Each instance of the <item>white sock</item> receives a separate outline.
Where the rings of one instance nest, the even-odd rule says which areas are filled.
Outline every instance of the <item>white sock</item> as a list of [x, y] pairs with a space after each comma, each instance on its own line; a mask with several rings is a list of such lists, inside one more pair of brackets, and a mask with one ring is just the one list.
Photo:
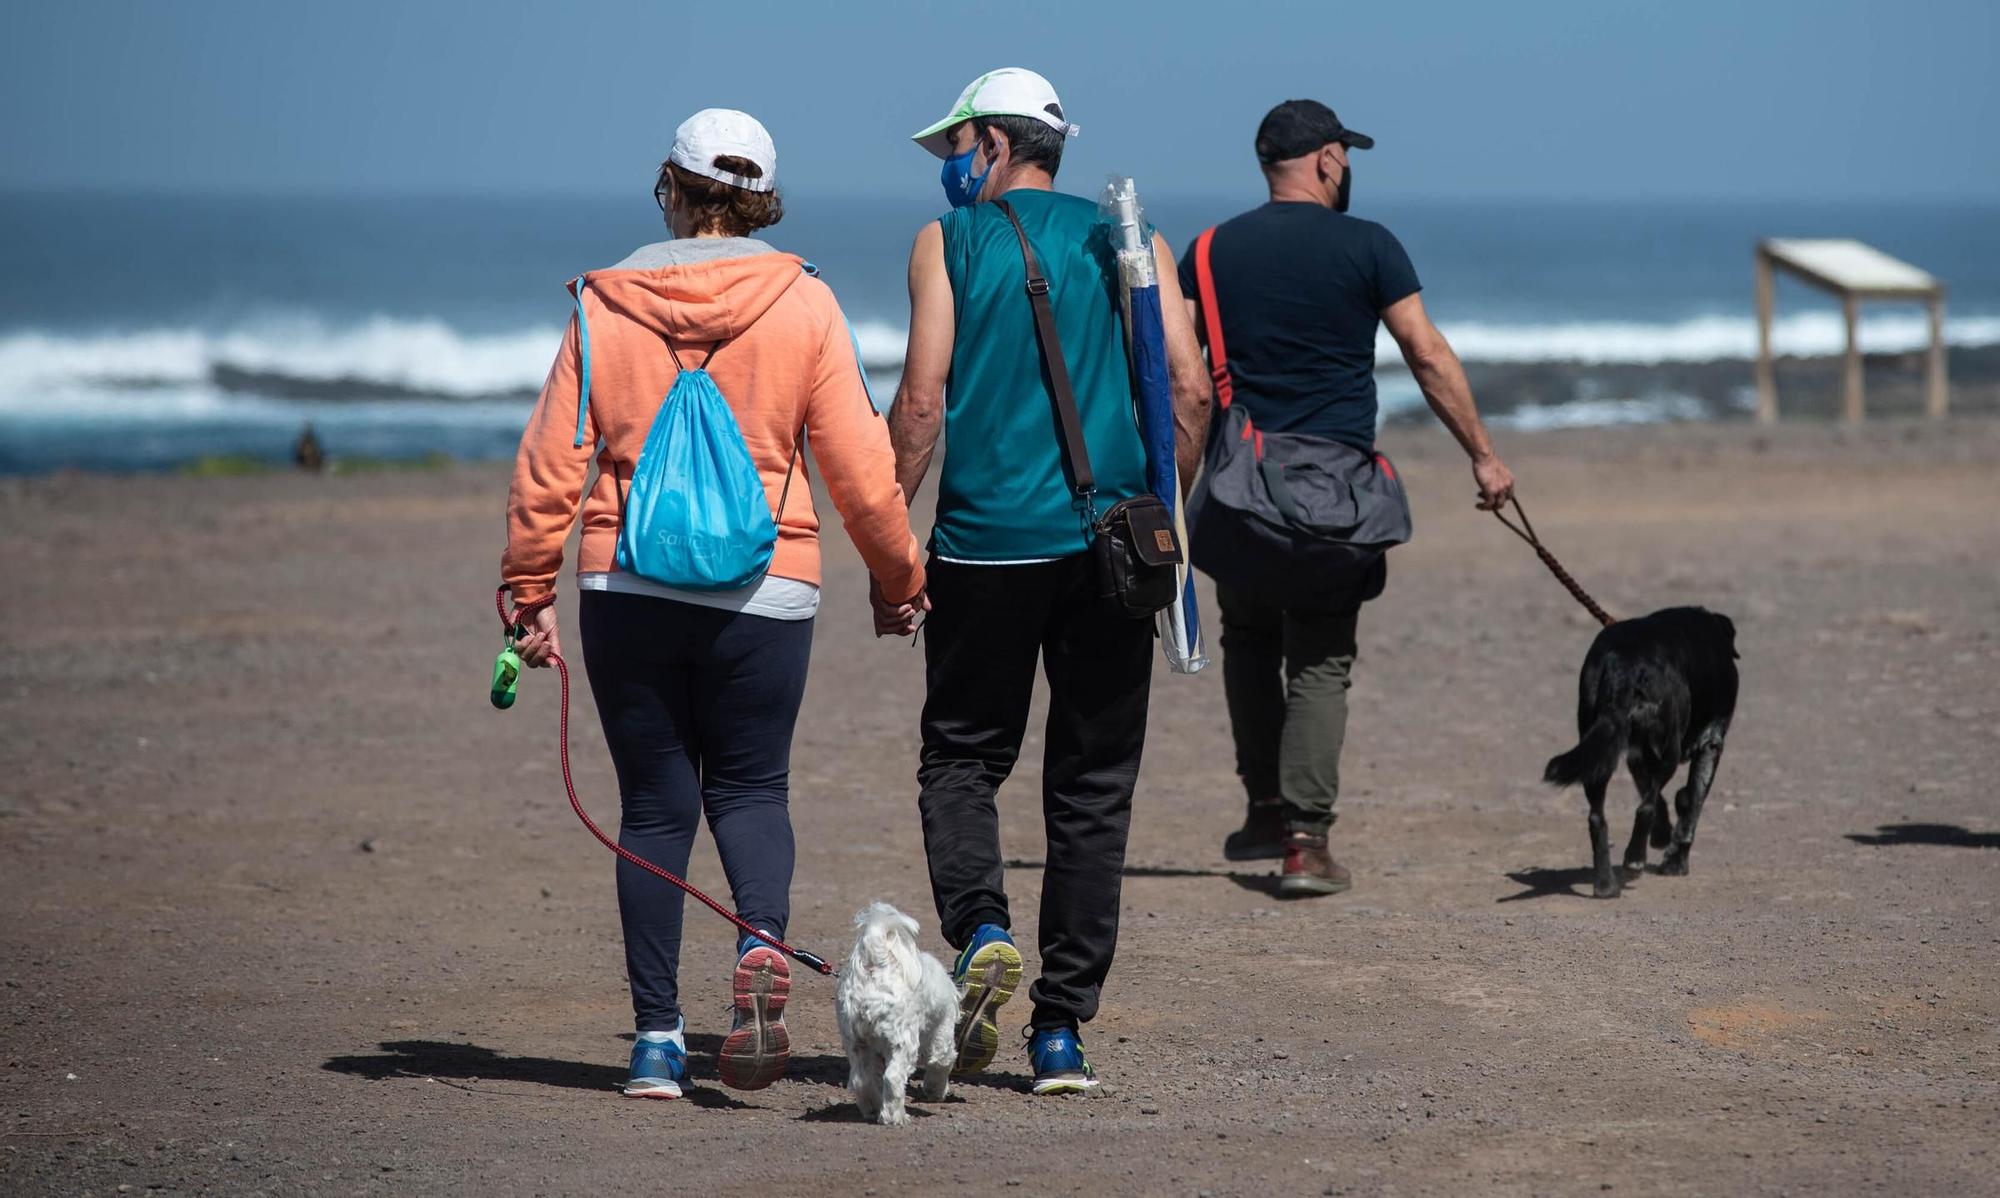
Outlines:
[[637, 1033], [637, 1037], [640, 1042], [656, 1044], [671, 1043], [685, 1051], [684, 1030], [685, 1022], [683, 1017], [673, 1031], [649, 1031]]

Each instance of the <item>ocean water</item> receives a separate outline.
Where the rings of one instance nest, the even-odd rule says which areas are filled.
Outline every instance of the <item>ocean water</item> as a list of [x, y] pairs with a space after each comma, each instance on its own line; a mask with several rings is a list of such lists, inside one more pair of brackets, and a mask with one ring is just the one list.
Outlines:
[[[569, 316], [564, 281], [663, 235], [652, 199], [158, 197], [99, 194], [0, 194], [0, 474], [169, 467], [208, 455], [246, 455], [282, 462], [307, 421], [338, 457], [508, 457]], [[2000, 206], [1848, 204], [1682, 205], [1383, 202], [1355, 210], [1394, 229], [1414, 258], [1431, 312], [1468, 365], [1566, 363], [1653, 367], [1748, 359], [1755, 347], [1750, 252], [1758, 236], [1855, 236], [1937, 273], [1951, 284], [1948, 337], [1958, 347], [2000, 345]], [[847, 308], [884, 401], [904, 348], [906, 254], [915, 231], [939, 209], [922, 178], [905, 195], [877, 202], [795, 196], [767, 240], [816, 262]], [[1669, 383], [1608, 395], [1600, 385], [1558, 395], [1481, 394], [1496, 423], [1538, 427], [1722, 418], [1739, 401], [1677, 393]], [[1779, 289], [1778, 351], [1807, 356], [1839, 352], [1843, 325], [1833, 301], [1787, 281]], [[1211, 198], [1148, 197], [1148, 215], [1180, 249], [1203, 227], [1257, 202], [1249, 193]], [[1862, 342], [1871, 353], [1915, 349], [1928, 335], [1921, 308], [1869, 307]], [[1380, 380], [1385, 418], [1422, 404], [1385, 337]]]

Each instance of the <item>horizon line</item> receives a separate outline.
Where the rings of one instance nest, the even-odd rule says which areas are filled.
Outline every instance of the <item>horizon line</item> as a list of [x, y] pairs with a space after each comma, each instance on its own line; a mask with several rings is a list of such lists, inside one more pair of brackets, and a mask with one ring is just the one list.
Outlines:
[[[631, 199], [626, 189], [530, 188], [502, 191], [441, 186], [389, 188], [350, 187], [329, 189], [295, 186], [173, 186], [83, 182], [13, 181], [0, 179], [0, 198], [49, 198], [72, 197], [185, 200], [358, 201], [432, 200], [464, 203], [537, 201], [610, 202]], [[1798, 195], [1718, 193], [1648, 194], [1617, 192], [1557, 195], [1505, 191], [1482, 193], [1381, 190], [1372, 200], [1395, 204], [1410, 203], [1475, 206], [1498, 203], [1532, 205], [1624, 205], [1655, 207], [1694, 204], [1848, 207], [1879, 205], [2000, 207], [2000, 194], [1960, 194]], [[919, 189], [901, 193], [787, 188], [786, 194], [803, 200], [923, 205], [932, 200]], [[1240, 203], [1256, 197], [1259, 187], [1231, 190], [1160, 188], [1149, 193], [1163, 201]]]

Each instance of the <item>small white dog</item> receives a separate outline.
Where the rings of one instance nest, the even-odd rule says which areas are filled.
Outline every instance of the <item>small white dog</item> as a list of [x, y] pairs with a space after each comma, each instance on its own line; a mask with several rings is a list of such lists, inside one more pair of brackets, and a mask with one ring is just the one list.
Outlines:
[[947, 1094], [949, 1073], [956, 1060], [955, 1027], [960, 1002], [956, 988], [943, 964], [917, 947], [918, 923], [889, 904], [876, 902], [856, 914], [856, 940], [836, 987], [837, 1020], [850, 1068], [849, 1084], [864, 1119], [895, 1127], [911, 1121], [905, 1107], [907, 1082], [915, 1071], [922, 1069], [921, 1096], [926, 1101], [941, 1101]]

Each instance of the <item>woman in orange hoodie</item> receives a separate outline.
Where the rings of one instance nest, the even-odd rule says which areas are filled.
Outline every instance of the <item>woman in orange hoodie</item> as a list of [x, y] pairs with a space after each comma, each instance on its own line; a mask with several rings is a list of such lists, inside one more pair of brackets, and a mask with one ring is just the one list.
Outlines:
[[[674, 239], [642, 247], [612, 269], [589, 272], [571, 284], [577, 310], [522, 439], [510, 492], [503, 578], [531, 628], [518, 647], [528, 665], [544, 665], [561, 648], [552, 596], [566, 537], [581, 505], [583, 529], [577, 577], [584, 662], [620, 783], [623, 847], [677, 874], [685, 873], [696, 828], [705, 812], [739, 912], [750, 924], [783, 938], [795, 855], [787, 801], [790, 742], [803, 693], [820, 578], [817, 515], [800, 456], [802, 434], [880, 596], [911, 612], [922, 600], [924, 574], [884, 423], [870, 402], [847, 324], [829, 288], [791, 256], [749, 236], [780, 219], [775, 150], [763, 126], [742, 112], [709, 109], [682, 124], [655, 191]], [[738, 591], [681, 591], [618, 570], [614, 560], [624, 495], [651, 425], [677, 374], [674, 358], [709, 371], [730, 407], [773, 508], [778, 537], [766, 575]], [[637, 1030], [627, 1095], [678, 1098], [686, 1075], [684, 1026], [676, 987], [683, 895], [665, 881], [620, 860], [617, 887]], [[734, 975], [735, 1020], [719, 1054], [722, 1081], [737, 1088], [761, 1089], [783, 1073], [790, 1049], [781, 1015], [790, 980], [785, 957], [753, 937], [743, 938]], [[593, 457], [598, 470], [586, 496], [583, 489]]]

